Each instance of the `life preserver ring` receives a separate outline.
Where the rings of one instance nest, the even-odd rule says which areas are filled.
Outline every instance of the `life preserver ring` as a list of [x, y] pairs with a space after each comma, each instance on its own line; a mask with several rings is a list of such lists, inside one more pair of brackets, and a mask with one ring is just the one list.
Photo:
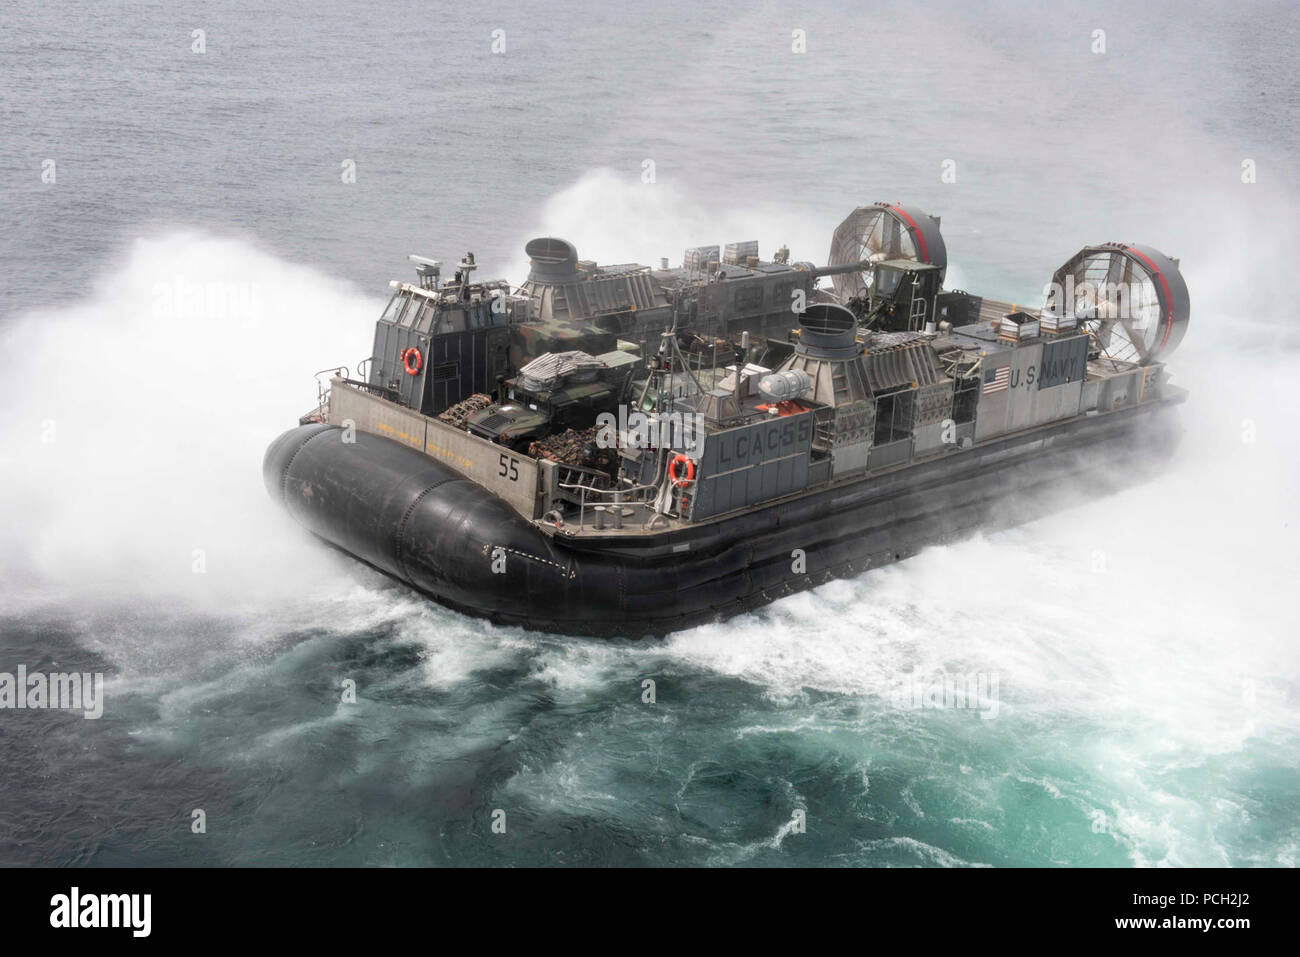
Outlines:
[[[695, 464], [687, 455], [678, 453], [670, 462], [668, 468], [668, 476], [674, 485], [680, 488], [690, 484], [693, 480], [695, 472]], [[678, 473], [678, 466], [685, 464], [685, 472], [684, 476]]]
[[413, 376], [418, 374], [422, 366], [422, 356], [418, 348], [414, 347], [409, 347], [401, 352], [400, 356], [406, 373]]

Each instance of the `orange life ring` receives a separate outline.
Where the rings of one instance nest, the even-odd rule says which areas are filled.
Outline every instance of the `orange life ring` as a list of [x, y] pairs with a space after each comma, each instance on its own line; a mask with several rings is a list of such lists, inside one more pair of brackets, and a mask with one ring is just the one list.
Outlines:
[[[693, 480], [695, 472], [695, 464], [687, 455], [678, 453], [670, 462], [668, 468], [668, 476], [674, 485], [680, 488], [690, 484]], [[683, 463], [685, 464], [685, 476], [680, 476], [676, 468]]]
[[[422, 356], [417, 347], [410, 347], [401, 351], [401, 356], [406, 374], [413, 376], [418, 374], [422, 365]], [[412, 359], [415, 361], [412, 366]]]

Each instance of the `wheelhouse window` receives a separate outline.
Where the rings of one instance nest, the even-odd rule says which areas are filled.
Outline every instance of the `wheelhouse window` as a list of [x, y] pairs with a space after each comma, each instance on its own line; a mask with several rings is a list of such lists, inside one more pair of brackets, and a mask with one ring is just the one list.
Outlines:
[[417, 300], [413, 300], [413, 305], [411, 312], [415, 314], [413, 326], [417, 332], [428, 333], [431, 327], [434, 310], [434, 303], [429, 299], [419, 296]]
[[410, 302], [409, 292], [398, 292], [393, 296], [381, 317], [381, 321], [387, 322], [399, 325]]
[[398, 323], [401, 326], [409, 328], [413, 326], [421, 305], [425, 301], [423, 297], [413, 296], [409, 296], [407, 305], [404, 308]]

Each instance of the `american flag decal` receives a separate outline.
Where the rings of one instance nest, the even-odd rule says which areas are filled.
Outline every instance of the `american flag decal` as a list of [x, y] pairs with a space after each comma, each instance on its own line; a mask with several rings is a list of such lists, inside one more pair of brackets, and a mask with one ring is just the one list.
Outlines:
[[982, 394], [986, 395], [1007, 390], [1009, 382], [1010, 365], [993, 370], [989, 370], [984, 373]]

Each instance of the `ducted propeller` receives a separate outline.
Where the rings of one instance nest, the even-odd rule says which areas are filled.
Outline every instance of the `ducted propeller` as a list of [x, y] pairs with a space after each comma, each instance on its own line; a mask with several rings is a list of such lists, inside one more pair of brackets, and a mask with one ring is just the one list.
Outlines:
[[1096, 350], [1104, 357], [1143, 365], [1167, 358], [1181, 341], [1189, 321], [1190, 303], [1187, 288], [1175, 260], [1149, 246], [1111, 243], [1083, 248], [1055, 272], [1043, 311], [1062, 316], [1076, 316], [1081, 326], [1091, 332]]
[[[830, 266], [847, 265], [865, 261], [874, 263], [889, 260], [908, 260], [933, 264], [940, 268], [940, 282], [947, 267], [946, 249], [939, 227], [939, 219], [914, 208], [896, 204], [879, 203], [855, 209], [835, 230], [828, 260]], [[835, 297], [842, 303], [869, 294], [873, 271], [869, 268], [832, 276]]]

